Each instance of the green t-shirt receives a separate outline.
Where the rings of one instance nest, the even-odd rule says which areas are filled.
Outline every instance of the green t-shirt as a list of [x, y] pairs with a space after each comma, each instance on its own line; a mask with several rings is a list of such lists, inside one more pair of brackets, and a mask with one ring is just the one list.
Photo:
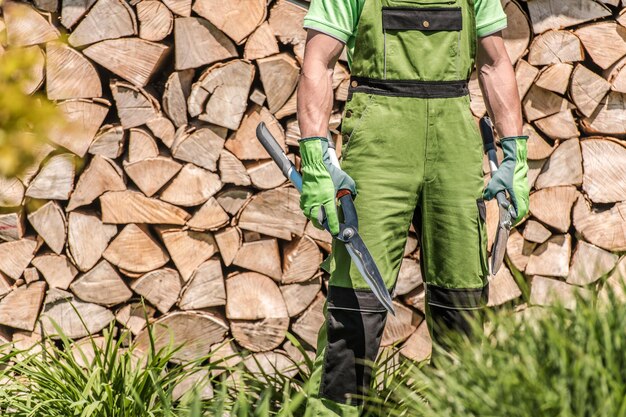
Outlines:
[[[307, 14], [304, 19], [304, 28], [313, 29], [331, 36], [339, 40], [347, 45], [348, 60], [350, 63], [355, 41], [355, 32], [365, 0], [312, 0]], [[476, 27], [477, 37], [483, 37], [507, 28], [507, 17], [499, 0], [475, 0]]]

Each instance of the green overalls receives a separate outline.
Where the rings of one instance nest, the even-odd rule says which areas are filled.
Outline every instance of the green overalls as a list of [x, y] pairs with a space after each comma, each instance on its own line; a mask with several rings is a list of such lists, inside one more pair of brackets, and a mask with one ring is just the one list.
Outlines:
[[[436, 343], [448, 329], [468, 333], [466, 313], [479, 310], [486, 302], [488, 278], [484, 205], [483, 201], [482, 140], [470, 110], [468, 83], [476, 53], [476, 36], [473, 0], [366, 0], [357, 29], [350, 89], [342, 126], [344, 145], [342, 169], [355, 180], [358, 194], [355, 203], [359, 219], [359, 232], [376, 261], [389, 289], [395, 286], [411, 221], [421, 240], [421, 265], [427, 293], [427, 311], [429, 327]], [[371, 369], [367, 364], [375, 361], [387, 315], [371, 292], [341, 243], [335, 241], [328, 268], [331, 273], [325, 323], [320, 330], [312, 390], [307, 412], [311, 416], [359, 415], [359, 396], [366, 393], [370, 385]]]

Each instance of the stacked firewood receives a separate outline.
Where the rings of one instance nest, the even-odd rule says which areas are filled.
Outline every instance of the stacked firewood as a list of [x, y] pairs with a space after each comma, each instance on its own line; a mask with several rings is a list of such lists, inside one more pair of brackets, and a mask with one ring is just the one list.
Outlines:
[[[262, 120], [297, 164], [296, 90], [306, 34], [301, 25], [308, 3], [293, 0], [35, 0], [30, 3], [7, 2], [2, 5], [0, 54], [26, 47], [39, 53], [28, 94], [39, 91], [55, 102], [71, 124], [50, 134], [50, 144], [39, 149], [36, 164], [17, 178], [0, 178], [0, 341], [13, 341], [21, 349], [62, 331], [74, 340], [97, 334], [113, 323], [132, 332], [140, 349], [150, 346], [145, 322], [152, 322], [158, 348], [171, 342], [186, 344], [175, 356], [180, 360], [197, 358], [217, 349], [214, 359], [242, 350], [254, 352], [254, 362], [283, 367], [301, 354], [285, 336], [290, 331], [312, 352], [323, 315], [326, 275], [318, 267], [330, 249], [332, 237], [309, 224], [300, 212], [298, 192], [289, 185], [255, 138], [256, 125]], [[619, 0], [534, 0], [523, 3], [503, 1], [510, 23], [504, 34], [518, 79], [529, 140], [531, 214], [510, 236], [506, 266], [491, 280], [490, 305], [521, 303], [528, 283], [530, 304], [548, 304], [560, 300], [572, 306], [576, 288], [588, 291], [609, 277], [603, 288], [617, 288], [626, 277], [626, 258], [618, 258], [626, 249], [626, 146], [626, 31], [626, 16]], [[420, 273], [418, 237], [411, 229], [395, 295], [396, 316], [388, 319], [382, 346], [400, 345], [403, 356], [420, 360], [430, 353], [430, 341], [424, 319], [424, 287]], [[334, 74], [335, 103], [330, 128], [340, 146], [339, 124], [349, 82], [347, 63], [340, 59]], [[471, 80], [472, 110], [477, 118], [486, 113], [475, 74]], [[498, 216], [496, 203], [488, 204], [489, 245], [493, 242]]]

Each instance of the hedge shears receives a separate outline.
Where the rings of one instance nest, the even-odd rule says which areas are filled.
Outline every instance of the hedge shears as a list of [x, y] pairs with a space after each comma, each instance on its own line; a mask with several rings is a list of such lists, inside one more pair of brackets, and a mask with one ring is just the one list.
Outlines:
[[[388, 312], [395, 315], [391, 296], [385, 284], [377, 265], [358, 232], [358, 219], [351, 192], [347, 190], [338, 190], [337, 195], [343, 214], [344, 222], [340, 224], [340, 231], [334, 238], [344, 243], [349, 255], [366, 282], [381, 304]], [[256, 129], [257, 137], [272, 159], [280, 168], [284, 176], [289, 179], [298, 191], [302, 192], [302, 178], [295, 166], [287, 157], [283, 150], [262, 121]], [[339, 165], [333, 142], [329, 140], [331, 160], [334, 165]], [[321, 223], [325, 229], [329, 231], [328, 222], [324, 219]]]

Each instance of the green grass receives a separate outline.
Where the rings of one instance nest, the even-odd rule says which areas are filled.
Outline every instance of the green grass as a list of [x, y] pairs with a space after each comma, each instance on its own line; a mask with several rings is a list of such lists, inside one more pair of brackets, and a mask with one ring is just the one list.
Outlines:
[[[393, 352], [380, 359], [375, 372], [375, 387], [366, 401], [365, 415], [370, 417], [387, 416], [459, 417], [472, 416], [524, 417], [539, 416], [578, 417], [626, 417], [626, 306], [615, 299], [602, 309], [594, 307], [592, 301], [580, 299], [577, 311], [561, 308], [532, 308], [523, 313], [502, 311], [489, 317], [489, 332], [474, 343], [458, 341], [453, 354], [436, 350], [435, 366], [414, 364], [402, 360]], [[47, 343], [41, 353], [29, 353], [5, 353], [0, 358], [0, 414], [18, 417], [43, 416], [94, 416], [103, 417], [174, 416], [301, 417], [305, 411], [307, 384], [312, 365], [309, 359], [295, 365], [296, 377], [280, 372], [251, 372], [241, 364], [229, 367], [209, 362], [209, 356], [184, 366], [170, 362], [175, 349], [169, 348], [140, 355], [128, 347], [125, 333], [114, 337], [113, 327], [105, 335], [104, 345], [93, 344], [94, 358], [88, 367], [89, 357], [72, 353], [72, 341], [63, 338], [55, 344]], [[193, 390], [175, 402], [171, 393], [179, 380], [197, 371], [207, 371], [214, 390], [213, 398], [201, 400]], [[217, 376], [216, 370], [226, 371]]]

